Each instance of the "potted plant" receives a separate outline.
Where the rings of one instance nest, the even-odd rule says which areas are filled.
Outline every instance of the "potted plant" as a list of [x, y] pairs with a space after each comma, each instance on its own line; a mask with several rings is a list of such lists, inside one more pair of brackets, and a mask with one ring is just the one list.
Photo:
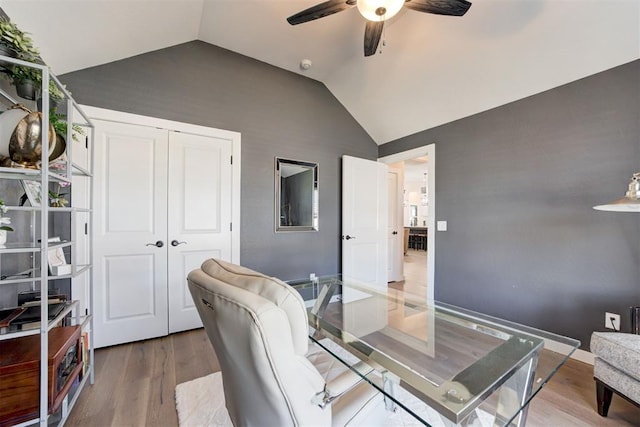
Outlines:
[[28, 66], [16, 65], [12, 69], [8, 70], [7, 75], [11, 80], [13, 85], [16, 87], [16, 91], [19, 96], [25, 99], [32, 100], [36, 99], [37, 88], [40, 86], [41, 78], [41, 74], [39, 70]]
[[[68, 127], [67, 122], [67, 118], [65, 115], [57, 113], [55, 110], [50, 110], [49, 120], [51, 124], [54, 128], [57, 134], [65, 138], [66, 138], [67, 134]], [[76, 124], [72, 124], [72, 137], [75, 141], [79, 142], [78, 135], [86, 135], [85, 130], [80, 126]]]
[[68, 200], [64, 196], [67, 194], [61, 192], [63, 187], [70, 185], [67, 183], [58, 183], [57, 191], [49, 190], [48, 192], [50, 204], [51, 207], [64, 207], [68, 204]]
[[[65, 115], [57, 113], [53, 108], [49, 115], [49, 121], [55, 130], [56, 138], [56, 142], [49, 156], [49, 161], [52, 162], [62, 156], [66, 150], [66, 141], [68, 126], [67, 119]], [[86, 135], [85, 130], [80, 126], [72, 123], [72, 132], [71, 134], [74, 141], [79, 141], [78, 135]], [[49, 167], [55, 167], [52, 163]]]
[[[61, 101], [65, 98], [65, 94], [57, 85], [51, 78], [49, 81], [49, 106], [50, 110], [55, 110], [58, 106]], [[38, 94], [37, 105], [38, 110], [42, 112], [42, 101], [41, 94]], [[41, 82], [37, 82], [40, 84], [41, 86]], [[66, 86], [62, 85], [64, 86], [66, 90]]]
[[[40, 95], [42, 83], [42, 74], [40, 70], [28, 66], [16, 65], [5, 72], [7, 77], [16, 88], [17, 96], [30, 100], [36, 100], [37, 97], [38, 109], [41, 110], [42, 102]], [[59, 103], [65, 96], [63, 92], [51, 78], [49, 81], [50, 107], [55, 109]]]
[[[49, 81], [49, 92], [51, 100], [56, 102], [56, 106], [59, 101], [61, 101], [65, 97], [64, 93], [51, 78]], [[54, 107], [50, 105], [50, 108], [54, 108]], [[66, 90], [66, 86], [63, 85], [65, 88]]]
[[[18, 58], [27, 61], [35, 62], [39, 60], [39, 52], [29, 34], [22, 31], [12, 22], [6, 18], [0, 18], [0, 55]], [[10, 69], [12, 64], [5, 62], [2, 65]]]

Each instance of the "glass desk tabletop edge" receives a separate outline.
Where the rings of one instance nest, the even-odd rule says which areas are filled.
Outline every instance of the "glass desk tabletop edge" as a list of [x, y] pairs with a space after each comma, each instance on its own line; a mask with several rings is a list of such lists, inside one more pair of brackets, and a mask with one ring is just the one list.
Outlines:
[[[388, 371], [397, 377], [401, 386], [451, 422], [459, 423], [502, 387], [525, 365], [529, 364], [529, 389], [521, 395], [518, 409], [502, 415], [506, 423], [518, 416], [540, 389], [579, 346], [579, 341], [447, 304], [436, 302], [430, 305], [420, 299], [397, 290], [370, 287], [364, 284], [344, 280], [339, 276], [329, 276], [311, 280], [288, 282], [292, 286], [302, 292], [313, 288], [314, 305], [308, 308], [309, 323], [315, 334], [314, 342], [326, 337], [363, 361], [374, 365], [377, 370]], [[434, 380], [418, 372], [421, 367], [411, 366], [411, 361], [399, 360], [384, 348], [379, 348], [366, 340], [370, 334], [359, 336], [347, 328], [337, 326], [335, 320], [329, 320], [326, 309], [337, 304], [345, 308], [352, 302], [346, 301], [350, 290], [366, 293], [359, 298], [383, 298], [390, 308], [394, 304], [407, 302], [408, 312], [430, 312], [432, 322], [446, 323], [461, 330], [463, 334], [470, 333], [470, 341], [474, 336], [496, 341], [485, 353], [477, 353], [468, 365], [461, 365], [459, 371], [452, 371], [455, 375]], [[553, 354], [550, 360], [545, 361], [545, 369], [538, 373], [538, 361], [548, 357], [546, 353]], [[421, 343], [410, 335], [408, 351], [414, 351], [410, 347]], [[404, 346], [407, 339], [404, 335], [397, 346]], [[375, 332], [389, 335], [388, 327]], [[384, 336], [395, 343], [398, 337]], [[401, 406], [415, 416], [410, 409], [397, 402]], [[377, 386], [384, 394], [384, 389]]]

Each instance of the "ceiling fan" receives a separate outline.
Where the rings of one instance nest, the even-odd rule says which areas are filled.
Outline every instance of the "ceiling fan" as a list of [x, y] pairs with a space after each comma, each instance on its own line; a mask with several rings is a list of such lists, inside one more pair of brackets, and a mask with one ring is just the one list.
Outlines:
[[461, 16], [465, 14], [472, 4], [465, 0], [328, 0], [291, 16], [286, 20], [292, 25], [297, 25], [328, 16], [333, 14], [356, 6], [363, 17], [367, 20], [365, 29], [364, 42], [364, 57], [373, 55], [376, 51], [384, 28], [384, 22], [397, 14], [404, 4], [407, 8], [420, 12], [453, 16]]

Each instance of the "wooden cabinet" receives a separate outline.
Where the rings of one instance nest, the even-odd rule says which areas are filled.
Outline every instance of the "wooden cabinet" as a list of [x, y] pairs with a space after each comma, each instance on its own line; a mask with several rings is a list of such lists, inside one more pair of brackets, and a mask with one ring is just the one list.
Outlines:
[[[0, 427], [13, 425], [38, 417], [39, 409], [39, 378], [40, 356], [40, 336], [34, 335], [0, 342], [0, 411]], [[49, 414], [58, 410], [65, 396], [74, 383], [79, 377], [83, 367], [81, 338], [81, 328], [77, 326], [53, 328], [48, 335], [48, 402]]]

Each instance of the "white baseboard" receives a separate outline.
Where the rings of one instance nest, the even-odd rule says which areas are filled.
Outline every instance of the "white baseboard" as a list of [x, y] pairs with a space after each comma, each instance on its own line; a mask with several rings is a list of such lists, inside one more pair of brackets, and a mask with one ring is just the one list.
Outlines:
[[594, 360], [595, 356], [591, 353], [587, 351], [579, 349], [577, 349], [571, 356], [570, 358], [576, 360], [592, 365], [594, 364]]
[[[545, 342], [545, 349], [561, 354], [565, 354], [569, 352], [572, 348], [568, 345], [555, 340], [547, 339]], [[594, 364], [594, 355], [586, 350], [577, 349], [571, 354], [570, 358], [585, 363], [592, 365]]]

